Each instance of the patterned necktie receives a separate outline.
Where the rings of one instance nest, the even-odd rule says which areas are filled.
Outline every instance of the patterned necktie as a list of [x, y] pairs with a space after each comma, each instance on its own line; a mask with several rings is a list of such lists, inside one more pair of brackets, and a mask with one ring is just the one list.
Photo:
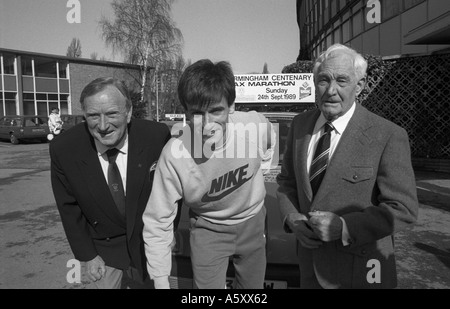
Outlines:
[[330, 144], [331, 132], [334, 128], [331, 123], [332, 122], [327, 122], [324, 127], [325, 127], [325, 132], [320, 138], [318, 142], [317, 147], [315, 151], [314, 157], [311, 163], [310, 172], [310, 181], [313, 193], [313, 196], [315, 196], [321, 183], [326, 171], [330, 148]]
[[123, 184], [120, 172], [116, 163], [116, 160], [119, 150], [114, 148], [107, 151], [106, 152], [108, 159], [109, 164], [108, 169], [108, 185], [113, 198], [118, 209], [121, 214], [125, 217], [125, 196]]

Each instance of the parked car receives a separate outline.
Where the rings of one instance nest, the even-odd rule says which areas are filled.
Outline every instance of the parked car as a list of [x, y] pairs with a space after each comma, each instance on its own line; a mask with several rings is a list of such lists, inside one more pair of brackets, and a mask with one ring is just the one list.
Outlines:
[[43, 142], [47, 142], [47, 136], [49, 133], [48, 120], [48, 116], [35, 115], [33, 116], [21, 116], [15, 115], [11, 116], [0, 116], [0, 139], [7, 139], [13, 144], [18, 144], [20, 141], [25, 140], [37, 139]]
[[[276, 178], [281, 169], [281, 165], [288, 132], [293, 118], [298, 113], [262, 113], [273, 123], [278, 124], [278, 145], [277, 149], [280, 153], [278, 165], [265, 174], [265, 184], [267, 193], [265, 200], [265, 205], [267, 210], [266, 223], [266, 236], [267, 242], [266, 246], [267, 264], [264, 288], [271, 289], [299, 288], [300, 279], [298, 261], [296, 254], [296, 242], [294, 234], [287, 234], [283, 228], [278, 207], [278, 202], [276, 196], [277, 185]], [[193, 277], [190, 258], [189, 229], [189, 209], [186, 207], [180, 207], [176, 221], [178, 225], [175, 233], [176, 245], [172, 253], [172, 270], [170, 278], [171, 288], [190, 289], [193, 287]], [[232, 263], [230, 263], [227, 274], [227, 287], [231, 288], [233, 283], [234, 271]], [[175, 122], [167, 122], [168, 127], [172, 127]]]
[[78, 124], [84, 121], [85, 121], [84, 115], [75, 115], [63, 114], [61, 115], [60, 116], [63, 123], [62, 130], [63, 131], [65, 131]]

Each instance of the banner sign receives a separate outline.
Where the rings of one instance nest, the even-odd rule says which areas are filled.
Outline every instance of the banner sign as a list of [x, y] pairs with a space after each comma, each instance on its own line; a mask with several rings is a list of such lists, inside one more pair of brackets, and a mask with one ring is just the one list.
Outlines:
[[312, 73], [296, 73], [294, 74], [251, 74], [235, 75], [236, 95], [236, 103], [315, 103], [315, 91]]

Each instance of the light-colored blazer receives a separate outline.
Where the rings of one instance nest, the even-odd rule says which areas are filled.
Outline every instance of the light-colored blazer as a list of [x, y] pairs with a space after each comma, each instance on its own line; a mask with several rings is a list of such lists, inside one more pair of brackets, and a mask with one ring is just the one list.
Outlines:
[[[332, 157], [321, 185], [314, 200], [307, 170], [307, 151], [315, 123], [320, 114], [319, 109], [297, 115], [294, 119], [289, 134], [281, 172], [276, 180], [280, 186], [277, 193], [282, 221], [288, 214], [299, 212], [306, 215], [313, 210], [330, 211], [342, 217], [347, 225], [353, 243], [344, 247], [341, 240], [324, 243], [317, 249], [307, 249], [298, 244], [298, 250], [302, 287], [314, 287], [317, 282], [324, 288], [394, 288], [397, 284], [393, 234], [407, 225], [417, 221], [418, 204], [414, 173], [411, 162], [409, 139], [405, 130], [389, 121], [374, 114], [357, 104], [354, 114], [348, 124]], [[380, 275], [380, 282], [368, 283]]]

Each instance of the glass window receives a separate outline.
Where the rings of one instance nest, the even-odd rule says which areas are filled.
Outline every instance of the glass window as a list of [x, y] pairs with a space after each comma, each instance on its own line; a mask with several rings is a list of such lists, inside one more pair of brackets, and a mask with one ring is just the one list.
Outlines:
[[34, 75], [32, 73], [32, 61], [31, 57], [26, 56], [22, 56], [21, 58], [22, 74], [22, 75], [26, 75], [30, 76]]
[[33, 100], [34, 102], [35, 97], [34, 99], [34, 94], [32, 93], [24, 93], [23, 95], [23, 99], [26, 100]]
[[41, 58], [37, 57], [34, 62], [35, 68], [35, 73], [36, 77], [40, 77], [55, 78], [57, 77], [56, 68], [56, 61], [52, 59], [46, 58]]
[[338, 1], [336, 0], [330, 0], [331, 16], [332, 17], [334, 17], [337, 13], [337, 9]]
[[0, 92], [0, 116], [4, 116], [5, 115], [4, 111], [3, 102], [3, 92]]
[[67, 78], [67, 67], [68, 63], [64, 61], [60, 61], [59, 64], [59, 77], [62, 78]]
[[16, 99], [17, 93], [13, 92], [6, 92], [4, 93], [5, 99], [5, 114], [8, 115], [15, 115], [19, 113], [17, 113], [16, 104]]
[[58, 98], [58, 95], [56, 94], [48, 94], [48, 100], [56, 100], [57, 102]]
[[402, 0], [383, 0], [381, 1], [382, 21], [385, 21], [392, 17], [396, 16], [400, 13], [401, 3]]
[[334, 41], [332, 42], [337, 43], [341, 43], [341, 40], [340, 29], [336, 29], [333, 33], [334, 38], [333, 36]]
[[57, 101], [51, 101], [48, 103], [49, 109], [48, 115], [49, 113], [50, 115], [50, 111], [54, 108], [59, 108], [58, 103]]
[[24, 99], [23, 105], [24, 115], [34, 115], [36, 114], [35, 110], [35, 106], [34, 101], [27, 100], [26, 102]]
[[404, 0], [404, 10], [406, 10], [416, 5], [425, 1], [426, 0]]
[[346, 3], [346, 0], [339, 0], [338, 5], [339, 3], [339, 10], [341, 10], [345, 7]]
[[363, 24], [362, 20], [363, 16], [362, 11], [360, 10], [353, 16], [352, 21], [353, 33], [353, 37], [357, 36], [359, 34], [363, 31]]
[[347, 21], [342, 24], [342, 42], [343, 44], [347, 43], [350, 39], [350, 23], [348, 19]]
[[11, 55], [3, 54], [3, 64], [4, 74], [10, 74], [14, 75], [16, 74], [15, 69], [15, 56]]
[[40, 115], [48, 115], [49, 113], [47, 105], [47, 101], [37, 101], [37, 114]]
[[37, 93], [36, 96], [36, 100], [47, 100], [47, 94]]
[[25, 93], [24, 92], [23, 97], [24, 115], [34, 115], [35, 113], [35, 98], [33, 93]]

